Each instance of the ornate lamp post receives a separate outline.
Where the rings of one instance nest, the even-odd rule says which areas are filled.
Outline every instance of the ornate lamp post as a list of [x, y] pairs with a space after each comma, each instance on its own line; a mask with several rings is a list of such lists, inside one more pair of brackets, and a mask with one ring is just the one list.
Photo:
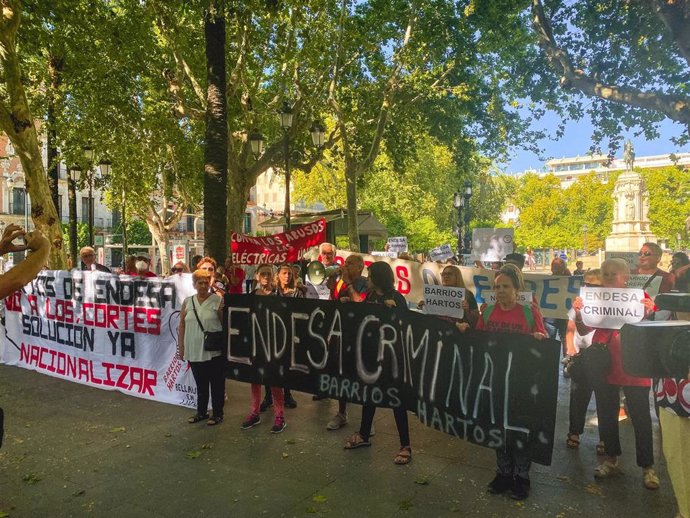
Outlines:
[[457, 241], [457, 257], [460, 258], [462, 257], [463, 249], [463, 212], [465, 204], [465, 200], [462, 193], [456, 192], [454, 195], [454, 206], [457, 211], [457, 225], [456, 229]]
[[78, 165], [73, 165], [69, 168], [68, 191], [68, 203], [69, 225], [70, 256], [72, 260], [72, 265], [74, 269], [79, 267], [78, 261], [77, 226], [77, 213], [76, 190], [76, 185], [77, 181], [81, 175], [82, 171], [81, 167]]

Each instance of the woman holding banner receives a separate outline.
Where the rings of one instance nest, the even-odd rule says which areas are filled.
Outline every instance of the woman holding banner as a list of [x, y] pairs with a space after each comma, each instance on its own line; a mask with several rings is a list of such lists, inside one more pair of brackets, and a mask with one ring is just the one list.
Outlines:
[[[601, 382], [597, 382], [594, 387], [601, 438], [604, 442], [605, 461], [594, 470], [594, 477], [599, 479], [608, 478], [621, 473], [617, 460], [621, 453], [618, 422], [621, 387], [626, 399], [627, 409], [633, 425], [635, 436], [637, 464], [643, 469], [643, 481], [646, 488], [652, 490], [659, 488], [659, 479], [654, 469], [653, 439], [649, 400], [651, 379], [633, 377], [624, 372], [623, 367], [619, 331], [614, 329], [595, 328], [591, 347], [597, 344], [605, 344], [610, 356], [610, 367]], [[607, 288], [625, 288], [631, 271], [623, 259], [610, 259], [602, 262], [602, 287]], [[583, 300], [578, 296], [573, 303], [578, 334], [584, 335], [593, 330], [582, 322]], [[648, 297], [643, 300], [647, 315], [654, 310], [654, 303]]]
[[[369, 289], [365, 301], [370, 303], [383, 304], [390, 308], [407, 308], [407, 303], [403, 296], [395, 290], [395, 277], [389, 264], [384, 262], [375, 262], [369, 266], [368, 273]], [[392, 408], [400, 441], [400, 449], [394, 459], [394, 463], [398, 465], [408, 464], [411, 460], [411, 451], [407, 411], [403, 406]], [[369, 402], [362, 405], [362, 417], [359, 431], [352, 435], [345, 445], [344, 449], [354, 449], [371, 445], [370, 439], [374, 415], [377, 407]]]
[[[511, 264], [503, 266], [497, 273], [494, 279], [494, 285], [496, 304], [487, 306], [478, 321], [475, 329], [496, 332], [504, 332], [529, 334], [539, 341], [547, 337], [544, 322], [536, 304], [522, 305], [518, 304], [518, 293], [526, 290], [520, 269]], [[497, 469], [496, 477], [488, 484], [488, 491], [493, 494], [501, 494], [511, 489], [511, 499], [522, 500], [528, 497], [530, 488], [529, 472], [531, 463], [528, 452], [516, 449], [507, 443], [503, 449], [496, 449]], [[468, 323], [458, 324], [458, 329], [463, 331], [469, 328]]]
[[[252, 293], [257, 296], [273, 296], [277, 295], [277, 290], [273, 285], [273, 267], [269, 264], [262, 264], [257, 266], [256, 275], [257, 286]], [[271, 433], [280, 433], [285, 429], [287, 424], [284, 418], [284, 395], [282, 387], [270, 387], [274, 409], [274, 425], [271, 429]], [[248, 430], [261, 423], [260, 413], [261, 401], [261, 384], [251, 383], [251, 408], [250, 413], [241, 425], [242, 430]]]
[[[210, 287], [213, 276], [206, 270], [196, 270], [192, 275], [192, 282], [197, 293], [187, 298], [182, 306], [178, 331], [178, 352], [180, 357], [189, 362], [197, 387], [197, 413], [187, 420], [191, 424], [206, 420], [209, 427], [223, 422], [225, 386], [224, 369], [225, 363], [222, 351], [205, 351], [204, 344], [204, 333], [222, 331], [222, 323], [223, 299], [218, 295], [210, 292]], [[213, 412], [213, 416], [208, 416], [209, 385]]]

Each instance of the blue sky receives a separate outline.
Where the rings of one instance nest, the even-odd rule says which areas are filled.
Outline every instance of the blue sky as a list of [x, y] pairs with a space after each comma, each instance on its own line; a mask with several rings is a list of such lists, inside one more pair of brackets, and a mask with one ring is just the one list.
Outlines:
[[[567, 124], [564, 136], [558, 141], [544, 140], [540, 143], [545, 159], [568, 157], [587, 154], [591, 145], [592, 125], [588, 117], [576, 122], [572, 121]], [[690, 145], [679, 147], [671, 143], [671, 138], [679, 136], [682, 132], [682, 125], [673, 122], [669, 119], [665, 119], [659, 126], [660, 137], [655, 140], [647, 140], [644, 135], [634, 136], [634, 131], [632, 130], [624, 134], [625, 139], [630, 138], [633, 143], [636, 156], [642, 156], [686, 152], [690, 152]], [[501, 166], [500, 169], [510, 173], [521, 172], [530, 168], [539, 169], [544, 165], [544, 161], [532, 152], [517, 149], [512, 152], [511, 160], [505, 166]], [[549, 134], [555, 134], [558, 119], [555, 114], [547, 114], [540, 122], [539, 127], [546, 129]], [[616, 154], [616, 158], [622, 158], [622, 145]], [[605, 141], [601, 147], [606, 153], [607, 147]]]

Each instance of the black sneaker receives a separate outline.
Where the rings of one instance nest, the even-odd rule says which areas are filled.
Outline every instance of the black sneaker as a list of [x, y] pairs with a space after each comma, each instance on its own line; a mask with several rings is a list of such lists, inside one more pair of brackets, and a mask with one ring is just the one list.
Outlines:
[[530, 480], [522, 477], [516, 476], [513, 482], [512, 489], [510, 497], [515, 500], [525, 500], [529, 496], [530, 488]]
[[264, 412], [269, 408], [273, 406], [273, 403], [272, 398], [264, 398], [264, 399], [260, 405], [260, 412]]
[[277, 434], [280, 433], [286, 428], [287, 424], [284, 418], [276, 418], [274, 424], [274, 425], [271, 429], [271, 433]]
[[241, 425], [241, 429], [246, 430], [247, 430], [261, 423], [261, 419], [259, 415], [258, 414], [256, 415], [249, 415]]
[[505, 475], [497, 474], [493, 480], [488, 484], [488, 492], [492, 494], [501, 494], [505, 492], [510, 489], [513, 485], [513, 477], [509, 475]]

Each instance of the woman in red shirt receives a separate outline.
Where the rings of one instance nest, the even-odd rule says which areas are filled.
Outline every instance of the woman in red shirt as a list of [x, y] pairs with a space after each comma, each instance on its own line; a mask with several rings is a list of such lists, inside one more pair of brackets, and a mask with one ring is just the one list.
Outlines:
[[[496, 296], [496, 304], [487, 306], [477, 322], [476, 329], [496, 332], [528, 334], [540, 341], [547, 337], [542, 317], [535, 303], [525, 307], [518, 303], [518, 293], [525, 290], [524, 280], [519, 269], [513, 265], [507, 264], [498, 271], [494, 280], [494, 288]], [[512, 499], [523, 500], [528, 497], [530, 488], [529, 471], [531, 463], [528, 452], [514, 449], [511, 445], [506, 444], [504, 448], [496, 450], [497, 467], [495, 478], [488, 484], [488, 491], [493, 494], [500, 494], [510, 490]], [[462, 332], [470, 327], [468, 323], [460, 323], [456, 325]]]
[[[651, 380], [647, 378], [639, 378], [628, 375], [623, 369], [619, 330], [597, 328], [592, 338], [592, 344], [606, 344], [611, 358], [611, 366], [605, 380], [595, 386], [595, 393], [601, 438], [604, 442], [605, 461], [594, 470], [594, 478], [606, 478], [622, 473], [617, 463], [617, 457], [621, 455], [618, 420], [620, 404], [620, 389], [622, 389], [626, 399], [627, 409], [633, 425], [635, 436], [637, 464], [643, 468], [644, 486], [648, 489], [659, 489], [659, 479], [654, 469], [653, 440], [649, 400]], [[610, 288], [626, 288], [630, 269], [626, 262], [620, 259], [610, 259], [602, 262], [602, 286]], [[582, 299], [578, 296], [573, 303], [578, 334], [584, 335], [592, 331], [582, 321], [581, 311], [584, 306]], [[653, 300], [646, 298], [643, 302], [647, 311], [652, 312], [654, 308]]]

